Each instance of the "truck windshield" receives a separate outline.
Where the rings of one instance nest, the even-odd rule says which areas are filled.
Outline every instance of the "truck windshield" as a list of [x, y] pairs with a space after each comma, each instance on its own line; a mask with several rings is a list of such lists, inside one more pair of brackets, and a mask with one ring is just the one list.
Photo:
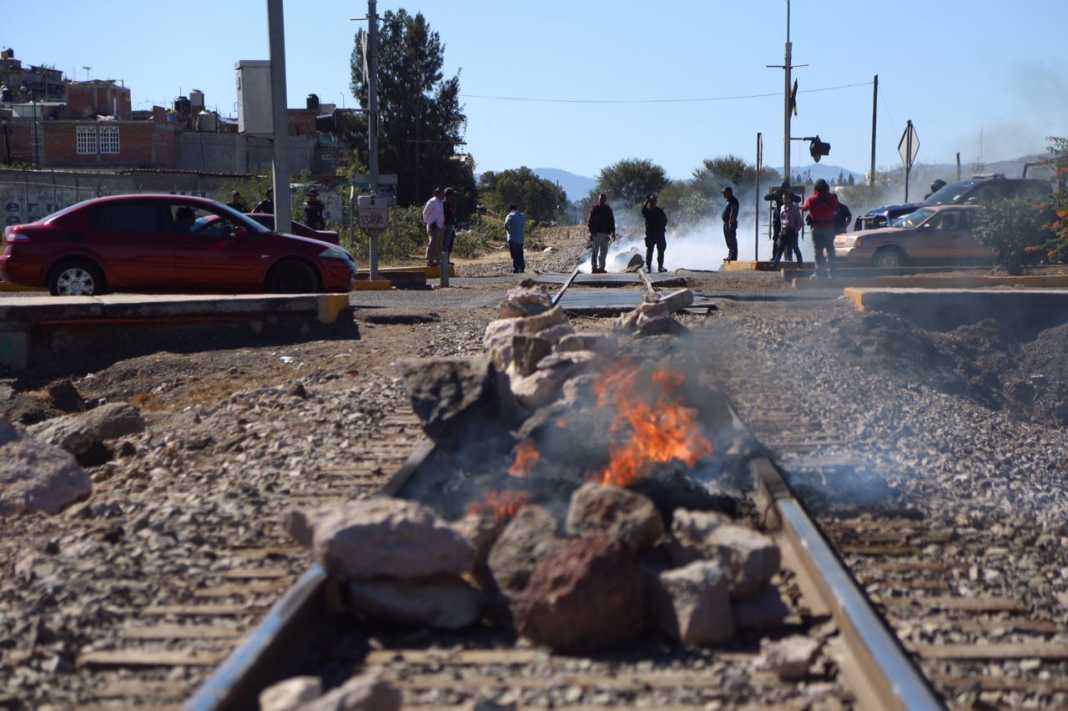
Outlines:
[[911, 229], [915, 229], [933, 215], [936, 211], [928, 209], [919, 209], [913, 212], [895, 219], [891, 222], [891, 226], [900, 228]]
[[923, 202], [927, 205], [955, 204], [961, 201], [965, 194], [971, 190], [975, 185], [975, 181], [968, 180], [952, 183], [945, 186], [933, 194]]

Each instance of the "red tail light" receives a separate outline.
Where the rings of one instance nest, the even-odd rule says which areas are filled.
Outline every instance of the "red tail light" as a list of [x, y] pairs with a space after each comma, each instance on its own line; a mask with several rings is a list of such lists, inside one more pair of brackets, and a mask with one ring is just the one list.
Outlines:
[[20, 232], [18, 226], [6, 227], [4, 232], [5, 238], [5, 242], [11, 243], [18, 242], [25, 242], [30, 240], [29, 236]]

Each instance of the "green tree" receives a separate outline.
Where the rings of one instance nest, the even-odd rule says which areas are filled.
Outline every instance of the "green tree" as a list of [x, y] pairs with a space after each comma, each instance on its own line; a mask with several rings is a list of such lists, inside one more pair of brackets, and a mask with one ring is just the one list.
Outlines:
[[[402, 9], [383, 13], [379, 36], [379, 139], [381, 172], [398, 174], [398, 201], [402, 206], [422, 203], [435, 186], [451, 186], [456, 190], [461, 219], [473, 209], [476, 195], [473, 160], [456, 150], [462, 145], [466, 120], [459, 98], [460, 87], [459, 74], [446, 78], [443, 73], [445, 45], [421, 13], [412, 15]], [[359, 30], [351, 59], [351, 91], [365, 110], [368, 106], [368, 93], [363, 71], [362, 43], [366, 32]], [[357, 154], [355, 164], [368, 165], [366, 143], [366, 124], [354, 125], [346, 135]]]
[[[748, 189], [756, 184], [756, 166], [735, 155], [727, 155], [703, 160], [701, 166], [692, 172], [693, 183], [698, 190], [707, 197], [718, 196], [728, 184], [736, 189]], [[782, 181], [778, 172], [764, 167], [761, 171], [761, 185], [777, 184]]]
[[556, 184], [540, 177], [524, 166], [517, 169], [507, 170], [497, 173], [491, 171], [481, 174], [479, 181], [479, 198], [481, 203], [497, 214], [504, 214], [510, 204], [519, 205], [535, 221], [545, 223], [554, 221], [560, 216], [566, 205], [566, 193]]
[[598, 179], [597, 191], [606, 193], [610, 200], [622, 201], [626, 207], [631, 207], [642, 203], [649, 194], [658, 192], [669, 182], [664, 169], [651, 161], [642, 159], [625, 159], [602, 169]]

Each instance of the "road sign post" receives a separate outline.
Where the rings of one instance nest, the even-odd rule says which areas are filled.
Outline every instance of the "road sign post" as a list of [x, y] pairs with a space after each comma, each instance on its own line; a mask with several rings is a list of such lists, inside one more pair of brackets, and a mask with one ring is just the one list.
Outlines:
[[907, 204], [909, 200], [909, 184], [910, 174], [919, 150], [920, 142], [912, 121], [908, 119], [906, 127], [898, 146], [898, 150], [905, 167], [905, 194], [904, 200]]

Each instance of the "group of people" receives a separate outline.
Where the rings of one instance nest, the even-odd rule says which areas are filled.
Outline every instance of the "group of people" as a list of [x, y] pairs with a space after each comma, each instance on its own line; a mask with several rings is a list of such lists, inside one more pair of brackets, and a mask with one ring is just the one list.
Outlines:
[[[587, 227], [592, 250], [591, 259], [592, 273], [606, 273], [606, 264], [609, 245], [616, 237], [616, 229], [614, 213], [608, 202], [607, 194], [600, 193], [595, 204], [591, 207], [587, 220]], [[664, 262], [666, 247], [666, 231], [668, 220], [666, 213], [657, 205], [657, 195], [650, 194], [643, 205], [641, 213], [645, 222], [646, 270], [651, 272], [654, 249], [656, 253], [659, 272], [665, 272]]]
[[[314, 188], [308, 191], [303, 210], [303, 222], [309, 227], [316, 230], [322, 230], [326, 228], [325, 217], [325, 206], [319, 198], [318, 190]], [[274, 214], [273, 189], [267, 189], [262, 199], [255, 205], [251, 211], [247, 209], [240, 192], [236, 190], [232, 192], [230, 201], [225, 204], [242, 213]]]

